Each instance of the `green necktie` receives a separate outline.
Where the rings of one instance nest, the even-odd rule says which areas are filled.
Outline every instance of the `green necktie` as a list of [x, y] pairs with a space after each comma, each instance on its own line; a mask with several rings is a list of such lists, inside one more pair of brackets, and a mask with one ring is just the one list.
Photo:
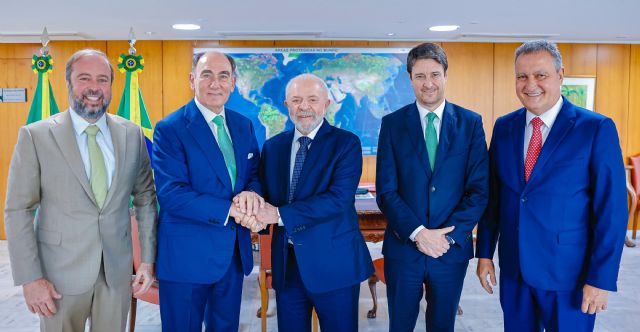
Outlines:
[[90, 184], [97, 204], [101, 210], [106, 198], [108, 189], [107, 182], [107, 173], [103, 154], [96, 140], [96, 136], [100, 129], [95, 125], [90, 125], [85, 130], [87, 137], [90, 165]]
[[236, 176], [236, 163], [232, 144], [230, 139], [225, 129], [224, 124], [224, 119], [222, 115], [220, 115], [213, 118], [213, 122], [216, 126], [217, 137], [218, 145], [223, 155], [225, 162], [231, 180], [232, 190], [235, 186]]
[[426, 117], [428, 121], [427, 125], [425, 129], [425, 139], [431, 170], [433, 170], [435, 165], [436, 153], [438, 143], [436, 130], [434, 124], [434, 119], [438, 116], [433, 112], [429, 112]]

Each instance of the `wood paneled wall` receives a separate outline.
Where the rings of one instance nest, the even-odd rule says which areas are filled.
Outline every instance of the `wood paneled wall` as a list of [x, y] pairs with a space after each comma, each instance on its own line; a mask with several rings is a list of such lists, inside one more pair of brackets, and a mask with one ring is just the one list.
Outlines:
[[[565, 76], [597, 76], [595, 110], [611, 117], [618, 127], [622, 149], [625, 156], [640, 154], [640, 45], [592, 44], [559, 44], [565, 67]], [[518, 43], [450, 43], [441, 43], [449, 58], [449, 67], [446, 91], [447, 99], [480, 113], [483, 117], [486, 134], [489, 141], [495, 119], [521, 106], [514, 92], [513, 55]], [[136, 44], [137, 52], [145, 57], [145, 68], [140, 78], [141, 89], [153, 124], [188, 101], [193, 95], [188, 82], [193, 47], [412, 47], [419, 42], [327, 41], [299, 41], [140, 41]], [[119, 53], [127, 53], [128, 45], [125, 41], [55, 41], [50, 43], [50, 52], [54, 59], [54, 69], [51, 79], [55, 96], [61, 110], [66, 109], [68, 104], [64, 72], [64, 65], [73, 52], [88, 47], [105, 51], [115, 67]], [[0, 44], [0, 88], [24, 87], [28, 88], [28, 100], [32, 98], [38, 77], [30, 70], [32, 55], [38, 52], [40, 46], [36, 44]], [[4, 207], [9, 164], [19, 128], [26, 121], [29, 103], [0, 103], [0, 201]], [[116, 70], [113, 88], [114, 94], [109, 112], [116, 113], [120, 100], [125, 76]], [[372, 183], [375, 179], [375, 157], [365, 155], [362, 181]], [[3, 214], [0, 218], [0, 239], [4, 239]]]

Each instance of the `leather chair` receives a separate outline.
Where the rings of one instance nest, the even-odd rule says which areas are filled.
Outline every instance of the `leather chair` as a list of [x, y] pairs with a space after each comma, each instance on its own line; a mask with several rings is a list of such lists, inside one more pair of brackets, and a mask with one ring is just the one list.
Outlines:
[[[261, 319], [261, 331], [266, 332], [267, 322], [267, 313], [269, 302], [269, 296], [268, 289], [272, 289], [271, 243], [273, 230], [274, 225], [268, 225], [269, 233], [264, 235], [259, 235], [260, 261], [260, 265], [258, 279], [260, 289], [261, 305], [257, 312], [257, 317]], [[318, 332], [318, 319], [315, 310], [313, 310], [312, 319], [312, 332]]]
[[[159, 289], [157, 281], [154, 281], [149, 291], [139, 296], [132, 295], [130, 308], [129, 327], [130, 332], [135, 332], [135, 326], [137, 303], [137, 299], [147, 302], [159, 305]], [[131, 215], [131, 234], [132, 238], [133, 260], [133, 274], [135, 275], [137, 269], [141, 263], [140, 243], [138, 237], [138, 228], [135, 216]]]

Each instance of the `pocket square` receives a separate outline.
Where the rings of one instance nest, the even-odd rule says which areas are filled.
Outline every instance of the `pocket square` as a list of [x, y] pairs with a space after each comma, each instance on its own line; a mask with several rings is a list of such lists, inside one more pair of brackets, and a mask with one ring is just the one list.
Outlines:
[[254, 155], [253, 153], [249, 153], [247, 156], [247, 159], [252, 159]]

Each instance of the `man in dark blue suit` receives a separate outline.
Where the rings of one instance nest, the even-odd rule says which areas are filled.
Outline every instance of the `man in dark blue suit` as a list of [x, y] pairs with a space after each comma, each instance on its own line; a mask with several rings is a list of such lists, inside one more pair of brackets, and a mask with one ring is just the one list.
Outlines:
[[[153, 153], [156, 185], [161, 209], [158, 232], [157, 276], [160, 281], [160, 308], [163, 331], [201, 331], [203, 320], [207, 322], [206, 331], [238, 331], [243, 274], [248, 275], [253, 267], [249, 229], [237, 226], [235, 221], [250, 222], [255, 208], [264, 203], [258, 195], [261, 191], [258, 178], [259, 152], [254, 130], [250, 120], [224, 106], [235, 85], [235, 64], [232, 58], [220, 53], [196, 54], [190, 76], [191, 87], [195, 92], [195, 98], [157, 124], [155, 129]], [[237, 210], [231, 200], [240, 201], [246, 215]]]
[[627, 212], [624, 168], [615, 124], [611, 119], [574, 105], [559, 94], [564, 72], [561, 55], [555, 44], [547, 41], [526, 42], [515, 51], [516, 94], [525, 107], [497, 119], [494, 128], [490, 150], [491, 194], [486, 216], [479, 224], [477, 247], [478, 266], [477, 273], [482, 285], [489, 293], [493, 292], [488, 277], [493, 285], [497, 284], [492, 258], [499, 238], [500, 285], [500, 300], [504, 315], [504, 331], [593, 331], [596, 313], [606, 309], [608, 291], [616, 291], [616, 283], [626, 227]]
[[312, 306], [316, 310], [322, 330], [336, 332], [345, 331], [356, 332], [358, 328], [358, 303], [360, 283], [373, 273], [371, 258], [360, 231], [354, 200], [362, 169], [362, 155], [360, 141], [353, 133], [331, 126], [323, 117], [330, 103], [327, 86], [319, 77], [309, 74], [304, 74], [291, 79], [286, 88], [286, 105], [295, 128], [277, 135], [265, 142], [260, 167], [260, 177], [265, 199], [269, 204], [256, 215], [258, 222], [275, 224], [272, 243], [272, 272], [278, 312], [278, 331], [302, 332], [311, 330], [311, 318]]
[[390, 331], [414, 331], [423, 292], [427, 302], [426, 331], [453, 331], [457, 309], [469, 260], [473, 257], [472, 231], [484, 212], [488, 197], [488, 159], [484, 131], [480, 115], [444, 100], [448, 64], [446, 55], [440, 46], [429, 42], [415, 47], [408, 54], [407, 67], [417, 101], [383, 117], [378, 146], [376, 184], [378, 204], [388, 221], [383, 247], [390, 323]]

